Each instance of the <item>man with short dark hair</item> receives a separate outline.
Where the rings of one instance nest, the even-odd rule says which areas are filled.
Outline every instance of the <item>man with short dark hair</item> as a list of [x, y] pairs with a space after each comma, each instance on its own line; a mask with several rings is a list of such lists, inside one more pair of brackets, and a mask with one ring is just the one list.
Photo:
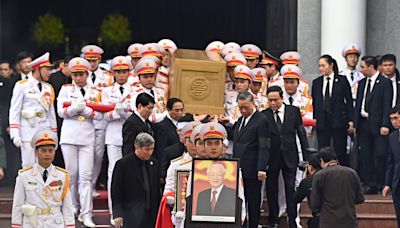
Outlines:
[[389, 119], [390, 109], [392, 105], [393, 90], [390, 80], [381, 75], [377, 69], [378, 64], [376, 58], [371, 56], [364, 56], [360, 64], [361, 72], [367, 77], [361, 80], [358, 88], [354, 114], [354, 124], [359, 143], [361, 159], [361, 171], [364, 184], [366, 185], [365, 194], [377, 194], [379, 185], [383, 185], [386, 167], [388, 135], [391, 124]]
[[11, 76], [13, 72], [13, 70], [11, 68], [10, 62], [8, 62], [10, 61], [0, 60], [0, 77], [7, 78], [9, 79]]
[[315, 174], [312, 186], [311, 197], [311, 202], [310, 202], [312, 211], [316, 210], [320, 212], [320, 222], [319, 224], [321, 228], [353, 227], [357, 227], [357, 220], [355, 208], [355, 204], [359, 204], [364, 202], [364, 196], [362, 192], [361, 184], [357, 173], [352, 169], [338, 164], [336, 154], [333, 149], [329, 147], [325, 147], [320, 150], [320, 164], [323, 169]]
[[160, 162], [163, 157], [163, 154], [166, 147], [173, 145], [179, 142], [179, 138], [177, 130], [178, 123], [184, 114], [184, 104], [180, 99], [176, 98], [170, 98], [167, 102], [167, 109], [168, 113], [166, 117], [160, 122], [155, 125], [155, 137], [157, 138], [155, 150], [155, 158], [159, 160]]
[[152, 114], [155, 102], [153, 97], [146, 93], [140, 93], [136, 99], [136, 111], [132, 113], [132, 114], [125, 122], [123, 126], [123, 139], [122, 152], [123, 156], [127, 155], [133, 150], [134, 146], [134, 141], [137, 135], [142, 132], [146, 132], [153, 136], [153, 126], [148, 117]]
[[386, 54], [381, 57], [382, 68], [382, 74], [391, 81], [393, 89], [392, 107], [400, 103], [400, 75], [396, 67], [396, 56], [392, 54]]
[[400, 227], [400, 191], [399, 186], [400, 174], [400, 129], [400, 105], [397, 105], [391, 110], [390, 119], [393, 126], [396, 130], [389, 135], [389, 152], [388, 156], [386, 173], [385, 186], [382, 192], [382, 194], [385, 198], [388, 194], [391, 190], [397, 219], [398, 227]]
[[33, 54], [29, 52], [25, 51], [22, 51], [17, 54], [17, 69], [15, 77], [16, 78], [15, 82], [17, 82], [19, 80], [29, 79], [27, 78], [32, 75], [31, 68], [31, 67], [27, 65], [33, 60]]
[[143, 132], [138, 134], [134, 141], [134, 149], [132, 148], [127, 155], [116, 163], [113, 173], [112, 179], [111, 192], [114, 222], [117, 228], [124, 227], [131, 227], [144, 228], [155, 227], [158, 210], [161, 197], [160, 188], [160, 167], [158, 161], [152, 157], [155, 142], [152, 136], [147, 133]]
[[267, 166], [270, 156], [270, 131], [267, 119], [260, 113], [255, 108], [253, 96], [249, 91], [238, 93], [237, 100], [237, 105], [240, 112], [241, 116], [236, 122], [230, 130], [229, 137], [233, 142], [233, 158], [239, 158], [243, 176], [244, 191], [248, 207], [248, 211], [247, 224], [249, 228], [254, 228], [258, 226], [260, 215], [261, 189], [262, 181], [266, 179], [266, 174]]

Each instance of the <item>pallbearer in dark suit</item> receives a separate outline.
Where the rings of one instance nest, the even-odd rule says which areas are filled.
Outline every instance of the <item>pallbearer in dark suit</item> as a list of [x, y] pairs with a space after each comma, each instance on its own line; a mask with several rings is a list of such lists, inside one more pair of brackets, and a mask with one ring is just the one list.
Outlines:
[[260, 214], [261, 188], [261, 183], [266, 177], [266, 170], [270, 155], [270, 130], [265, 116], [258, 112], [255, 108], [253, 95], [249, 92], [242, 92], [237, 97], [237, 104], [242, 116], [238, 120], [229, 131], [229, 138], [234, 142], [233, 153], [233, 158], [240, 158], [240, 165], [243, 174], [244, 190], [246, 199], [248, 206], [248, 216], [247, 221], [248, 227], [253, 228], [258, 226]]
[[384, 77], [376, 70], [378, 64], [375, 57], [368, 56], [364, 56], [361, 61], [360, 65], [361, 71], [366, 77], [360, 83], [358, 88], [354, 116], [354, 121], [359, 142], [361, 161], [361, 170], [364, 184], [366, 185], [365, 194], [376, 194], [379, 186], [384, 184], [384, 180], [388, 147], [388, 141], [389, 128], [391, 125], [389, 118], [392, 102], [393, 90], [390, 80]]
[[114, 221], [117, 228], [121, 227], [138, 228], [147, 228], [154, 227], [161, 197], [160, 190], [160, 170], [159, 163], [152, 156], [155, 141], [151, 135], [147, 133], [141, 133], [137, 135], [134, 143], [135, 149], [129, 154], [117, 162], [113, 172], [111, 192]]
[[297, 167], [299, 160], [296, 138], [296, 133], [299, 138], [303, 155], [306, 161], [307, 153], [308, 143], [299, 108], [291, 105], [287, 105], [283, 104], [283, 92], [281, 88], [277, 86], [273, 86], [268, 88], [267, 95], [269, 108], [262, 112], [266, 116], [271, 127], [271, 144], [270, 157], [268, 165], [267, 178], [267, 193], [269, 209], [269, 217], [270, 227], [277, 227], [279, 223], [278, 212], [279, 214], [278, 195], [278, 177], [281, 170], [284, 178], [288, 218], [289, 218], [289, 227], [293, 228], [297, 227], [295, 220], [297, 213], [296, 205], [293, 200], [295, 189], [295, 182]]
[[398, 227], [400, 227], [400, 191], [399, 187], [400, 175], [400, 105], [396, 105], [392, 110], [390, 115], [390, 119], [393, 126], [396, 130], [389, 135], [389, 152], [388, 156], [386, 173], [385, 186], [381, 194], [385, 197], [387, 196], [389, 191], [391, 191], [394, 204], [396, 212]]
[[123, 126], [123, 145], [122, 152], [124, 157], [129, 154], [133, 151], [134, 147], [134, 141], [136, 137], [139, 133], [144, 132], [148, 133], [153, 136], [153, 126], [148, 119], [152, 113], [154, 106], [155, 102], [153, 97], [146, 93], [142, 93], [137, 96], [136, 102], [136, 106], [137, 110], [126, 120]]
[[[397, 69], [396, 68], [396, 56], [392, 54], [386, 54], [381, 57], [382, 66], [382, 74], [391, 81], [393, 89], [392, 107], [393, 107], [398, 104], [400, 104], [400, 75]], [[393, 130], [395, 129], [390, 129]]]
[[349, 162], [348, 156], [346, 152], [347, 137], [347, 133], [353, 131], [353, 104], [350, 86], [347, 80], [344, 76], [338, 74], [337, 62], [329, 55], [322, 55], [319, 60], [319, 67], [321, 76], [314, 80], [312, 86], [312, 92], [314, 116], [317, 122], [317, 131], [318, 147], [321, 148], [331, 146], [331, 142], [333, 141], [333, 145], [339, 160], [340, 164], [348, 166]]

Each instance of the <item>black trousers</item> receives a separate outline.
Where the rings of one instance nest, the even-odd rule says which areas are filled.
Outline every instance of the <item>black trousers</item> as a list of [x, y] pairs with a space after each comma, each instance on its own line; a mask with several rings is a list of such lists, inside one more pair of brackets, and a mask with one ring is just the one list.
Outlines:
[[383, 185], [385, 180], [386, 166], [388, 151], [388, 136], [383, 136], [379, 134], [372, 134], [370, 130], [361, 127], [357, 129], [359, 148], [359, 154], [361, 165], [361, 169], [362, 175], [364, 179], [364, 184], [370, 187], [378, 187], [378, 185]]
[[249, 178], [243, 178], [244, 190], [245, 197], [247, 205], [248, 218], [246, 218], [246, 223], [244, 226], [245, 228], [247, 223], [247, 228], [257, 228], [259, 223], [260, 215], [261, 190], [261, 188], [262, 182], [257, 179]]
[[295, 220], [297, 216], [297, 209], [295, 201], [294, 203], [295, 184], [296, 172], [297, 168], [289, 168], [284, 164], [283, 159], [280, 159], [280, 167], [277, 169], [269, 169], [267, 175], [267, 180], [266, 184], [268, 204], [269, 208], [269, 224], [279, 224], [279, 220], [278, 213], [279, 215], [278, 192], [279, 188], [278, 187], [278, 179], [280, 170], [282, 170], [284, 180], [286, 201], [289, 226], [291, 228], [297, 228]]
[[319, 149], [320, 149], [324, 147], [330, 147], [331, 145], [331, 141], [333, 141], [333, 147], [337, 155], [340, 164], [345, 166], [349, 166], [349, 156], [348, 156], [346, 147], [347, 143], [347, 129], [343, 128], [332, 128], [328, 126], [321, 130], [317, 129], [317, 137], [318, 145]]

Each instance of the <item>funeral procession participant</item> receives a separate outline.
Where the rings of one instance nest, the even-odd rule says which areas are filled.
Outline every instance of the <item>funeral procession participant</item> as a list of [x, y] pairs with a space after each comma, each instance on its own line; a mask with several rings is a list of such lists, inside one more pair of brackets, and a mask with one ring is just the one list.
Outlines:
[[[89, 105], [95, 106], [100, 100], [101, 95], [99, 91], [94, 89], [88, 85], [87, 80], [89, 73], [90, 65], [88, 61], [79, 57], [75, 57], [69, 62], [68, 66], [72, 74], [73, 84], [65, 84], [61, 89], [57, 99], [58, 115], [64, 119], [61, 130], [60, 142], [66, 167], [70, 172], [71, 179], [70, 184], [74, 209], [74, 213], [79, 215], [78, 220], [83, 222], [86, 227], [96, 227], [92, 220], [92, 186], [94, 158], [95, 134], [95, 127], [94, 120], [101, 120], [104, 116], [90, 107]], [[67, 103], [71, 104], [68, 107]]]
[[104, 117], [107, 122], [105, 137], [105, 143], [107, 147], [108, 165], [107, 177], [108, 203], [110, 213], [112, 216], [112, 211], [111, 192], [110, 194], [112, 173], [116, 162], [122, 158], [122, 148], [123, 142], [122, 131], [124, 122], [128, 119], [132, 112], [130, 109], [130, 104], [131, 94], [134, 90], [134, 87], [128, 83], [129, 72], [132, 67], [130, 60], [124, 56], [116, 56], [111, 62], [111, 67], [114, 77], [114, 85], [107, 87], [102, 90], [102, 103], [106, 105], [115, 105], [114, 109], [104, 114]]
[[352, 97], [355, 104], [355, 101], [357, 93], [357, 88], [360, 80], [364, 78], [364, 75], [357, 69], [357, 65], [361, 54], [361, 49], [358, 44], [352, 43], [345, 46], [342, 51], [342, 55], [346, 62], [346, 68], [339, 72], [340, 75], [342, 75], [346, 76], [351, 88]]
[[115, 166], [112, 179], [111, 192], [113, 210], [113, 214], [115, 225], [118, 228], [122, 226], [132, 228], [149, 228], [155, 226], [156, 219], [161, 196], [160, 191], [160, 167], [158, 161], [152, 157], [155, 142], [152, 136], [147, 133], [143, 132], [137, 135], [134, 144], [134, 149], [126, 156], [118, 161]]
[[27, 167], [33, 165], [35, 162], [35, 154], [30, 142], [33, 136], [38, 130], [45, 129], [50, 129], [56, 132], [57, 130], [57, 125], [54, 106], [54, 91], [52, 86], [46, 82], [49, 78], [52, 65], [49, 59], [49, 54], [48, 52], [28, 64], [29, 67], [33, 69], [32, 75], [27, 77], [28, 79], [18, 81], [13, 90], [9, 113], [10, 137], [15, 145], [16, 146], [21, 148], [21, 153], [22, 167]]
[[49, 130], [39, 130], [32, 136], [31, 143], [37, 157], [37, 161], [32, 165], [20, 170], [15, 185], [13, 202], [11, 223], [13, 228], [18, 228], [22, 227], [27, 228], [31, 227], [40, 228], [75, 228], [75, 221], [72, 204], [71, 195], [69, 188], [69, 176], [68, 171], [52, 164], [58, 144], [57, 134]]

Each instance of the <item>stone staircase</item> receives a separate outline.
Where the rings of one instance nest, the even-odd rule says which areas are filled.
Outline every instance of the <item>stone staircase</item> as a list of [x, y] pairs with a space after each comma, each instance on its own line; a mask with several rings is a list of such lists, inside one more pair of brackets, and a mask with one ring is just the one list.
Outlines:
[[[397, 225], [394, 207], [391, 198], [384, 198], [379, 195], [374, 195], [372, 196], [368, 195], [364, 204], [357, 205], [357, 215], [359, 223], [359, 228], [396, 228]], [[113, 227], [110, 224], [110, 217], [107, 202], [107, 195], [106, 191], [100, 191], [101, 196], [94, 199], [94, 206], [93, 219], [99, 228]], [[2, 228], [11, 227], [12, 190], [9, 188], [0, 188], [0, 227]], [[307, 201], [301, 202], [300, 216], [303, 227], [306, 227], [306, 221], [311, 217], [311, 213], [307, 205]], [[267, 203], [265, 200], [263, 209], [265, 210], [261, 215], [260, 225], [261, 223], [264, 228], [268, 222], [268, 210]], [[283, 215], [281, 219], [281, 228], [287, 228], [286, 215]], [[77, 220], [77, 227], [80, 227], [80, 223]]]

